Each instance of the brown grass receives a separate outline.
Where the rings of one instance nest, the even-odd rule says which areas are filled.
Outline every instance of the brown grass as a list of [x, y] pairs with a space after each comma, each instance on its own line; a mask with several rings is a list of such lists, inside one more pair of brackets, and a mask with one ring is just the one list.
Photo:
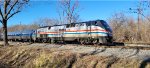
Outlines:
[[150, 43], [150, 35], [149, 31], [150, 33], [150, 27], [149, 29], [150, 24], [149, 21], [148, 21], [145, 19], [140, 19], [139, 25], [137, 21], [137, 20], [132, 17], [128, 16], [124, 13], [120, 12], [121, 13], [114, 13], [112, 16], [109, 20], [110, 23], [109, 23], [112, 28], [113, 32], [113, 37], [116, 42], [120, 42], [133, 43]]
[[[67, 50], [50, 49], [41, 47], [37, 47], [21, 46], [10, 46], [6, 47], [1, 47], [0, 50], [0, 68], [11, 68], [9, 67], [16, 68], [49, 68], [110, 68], [136, 68], [140, 67], [141, 61], [134, 59], [127, 59], [119, 58], [112, 56], [100, 56], [94, 55], [82, 54], [72, 53], [71, 51]], [[145, 67], [149, 68], [150, 66], [149, 64], [145, 66]]]

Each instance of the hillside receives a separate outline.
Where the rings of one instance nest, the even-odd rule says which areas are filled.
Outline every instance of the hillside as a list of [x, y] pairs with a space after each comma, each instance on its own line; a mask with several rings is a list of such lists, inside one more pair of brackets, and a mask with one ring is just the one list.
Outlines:
[[[125, 51], [125, 49], [120, 50], [120, 52], [114, 52], [116, 54], [112, 55], [108, 54], [109, 50], [116, 51], [118, 50], [116, 49], [112, 49], [106, 48], [106, 50], [105, 50], [102, 48], [97, 48], [97, 52], [95, 49], [93, 53], [92, 48], [95, 48], [93, 47], [75, 46], [61, 45], [57, 45], [47, 44], [49, 45], [41, 44], [34, 44], [18, 46], [16, 43], [17, 46], [12, 45], [12, 46], [1, 47], [0, 50], [0, 68], [123, 68], [141, 68], [145, 67], [148, 68], [150, 67], [149, 60], [148, 58], [146, 59], [145, 57], [147, 56], [148, 57], [148, 53], [146, 54], [147, 53], [140, 54], [140, 52], [143, 52], [140, 49], [137, 55], [139, 57], [136, 57], [134, 51], [132, 51], [132, 49]], [[126, 53], [128, 52], [132, 52], [131, 55]], [[105, 55], [100, 53], [103, 53], [104, 51]], [[140, 57], [144, 57], [145, 58], [140, 58]], [[112, 51], [112, 54], [114, 53]], [[124, 51], [125, 53], [122, 52]], [[98, 51], [99, 49], [99, 53]], [[147, 51], [149, 51], [148, 49]], [[117, 55], [118, 53], [118, 57]], [[144, 52], [144, 49], [143, 51]]]

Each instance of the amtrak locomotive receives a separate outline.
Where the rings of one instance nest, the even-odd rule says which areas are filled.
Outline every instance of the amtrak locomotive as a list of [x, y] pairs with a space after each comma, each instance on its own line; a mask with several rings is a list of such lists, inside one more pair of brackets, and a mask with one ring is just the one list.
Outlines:
[[93, 21], [81, 22], [77, 23], [65, 24], [61, 25], [47, 26], [41, 27], [36, 30], [32, 31], [34, 30], [27, 30], [16, 32], [8, 32], [8, 39], [11, 40], [15, 41], [18, 40], [24, 41], [26, 40], [30, 41], [43, 42], [48, 42], [52, 43], [72, 41], [73, 42], [80, 42], [82, 44], [86, 44], [90, 43], [97, 44], [106, 43], [104, 44], [111, 43], [112, 43], [112, 31], [108, 24], [103, 20], [95, 20]]

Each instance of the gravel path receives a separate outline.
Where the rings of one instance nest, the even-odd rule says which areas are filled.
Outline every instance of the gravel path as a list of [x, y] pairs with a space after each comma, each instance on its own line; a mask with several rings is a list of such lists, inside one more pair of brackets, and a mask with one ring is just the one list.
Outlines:
[[[37, 47], [37, 46], [41, 47], [52, 48], [57, 48], [59, 50], [69, 50], [76, 53], [85, 53], [91, 55], [107, 56], [113, 56], [123, 58], [134, 58], [142, 60], [147, 59], [149, 59], [150, 57], [150, 50], [144, 50], [135, 48], [135, 49], [118, 48], [112, 48], [98, 47], [93, 47], [79, 46], [75, 45], [77, 46], [73, 46], [73, 44], [61, 45], [54, 44], [50, 44], [46, 43], [47, 44], [41, 43], [36, 43], [32, 44], [28, 43], [11, 42], [8, 42], [12, 45], [27, 45], [33, 47]], [[1, 42], [0, 42], [1, 45], [3, 43]]]

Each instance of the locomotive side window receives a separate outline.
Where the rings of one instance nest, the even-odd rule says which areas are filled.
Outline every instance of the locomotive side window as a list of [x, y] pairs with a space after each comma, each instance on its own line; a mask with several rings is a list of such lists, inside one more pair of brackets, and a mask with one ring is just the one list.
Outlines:
[[66, 29], [59, 29], [59, 31], [66, 31]]
[[49, 31], [51, 28], [52, 27], [48, 27]]
[[75, 24], [73, 23], [72, 24], [68, 24], [67, 23], [66, 28], [72, 27], [75, 27]]
[[75, 27], [79, 27], [79, 24], [76, 24]]
[[69, 28], [70, 25], [68, 24], [67, 23], [66, 28]]
[[43, 31], [38, 31], [38, 33], [42, 32]]
[[71, 27], [75, 27], [75, 24], [73, 23], [72, 22]]
[[80, 26], [84, 26], [84, 23], [81, 23]]

